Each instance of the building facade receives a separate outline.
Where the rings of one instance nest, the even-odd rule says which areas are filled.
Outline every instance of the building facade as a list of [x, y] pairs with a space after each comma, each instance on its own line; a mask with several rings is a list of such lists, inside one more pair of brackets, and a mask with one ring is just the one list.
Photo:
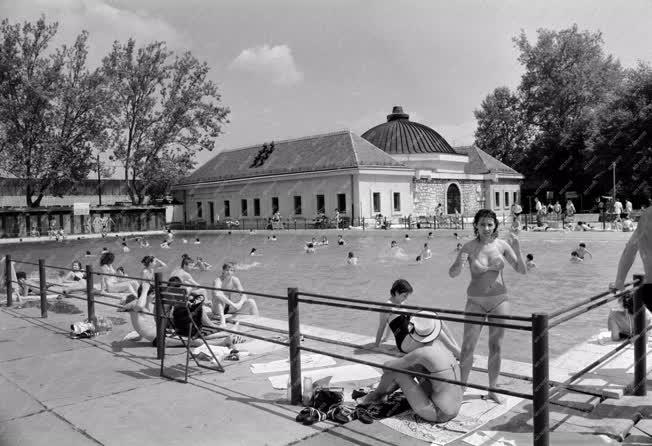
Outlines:
[[394, 221], [407, 216], [433, 216], [440, 203], [444, 214], [471, 215], [481, 208], [490, 207], [500, 215], [507, 214], [512, 203], [520, 201], [520, 183], [523, 176], [476, 147], [453, 148], [433, 129], [411, 121], [401, 107], [395, 107], [385, 122], [358, 136], [349, 130], [257, 145], [220, 153], [172, 188], [175, 199], [183, 203], [174, 217], [175, 222], [205, 222], [209, 225], [227, 219], [231, 220], [264, 219], [278, 212], [284, 217], [312, 219], [319, 214], [339, 213], [354, 222], [363, 219], [375, 219], [379, 214]]

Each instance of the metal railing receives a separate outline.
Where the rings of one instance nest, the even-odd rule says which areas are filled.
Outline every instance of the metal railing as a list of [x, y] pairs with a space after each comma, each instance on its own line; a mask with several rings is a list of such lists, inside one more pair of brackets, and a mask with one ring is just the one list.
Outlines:
[[[301, 403], [301, 351], [323, 354], [343, 360], [404, 374], [498, 393], [532, 400], [533, 428], [533, 444], [540, 446], [549, 446], [549, 404], [571, 407], [569, 403], [550, 400], [551, 395], [563, 389], [606, 398], [611, 393], [572, 383], [627, 346], [630, 341], [625, 341], [613, 350], [574, 374], [564, 382], [549, 380], [549, 330], [590, 310], [627, 295], [633, 295], [635, 321], [633, 338], [635, 346], [634, 353], [635, 368], [634, 395], [646, 395], [646, 341], [645, 334], [652, 326], [645, 328], [645, 314], [642, 296], [638, 291], [645, 278], [641, 275], [635, 275], [633, 282], [625, 285], [626, 289], [619, 292], [605, 292], [582, 300], [552, 313], [534, 313], [529, 316], [505, 315], [491, 315], [489, 320], [470, 320], [465, 317], [487, 315], [447, 309], [404, 305], [397, 309], [390, 304], [300, 291], [296, 288], [288, 288], [287, 296], [282, 296], [243, 290], [236, 290], [182, 283], [178, 285], [208, 291], [226, 291], [279, 300], [287, 300], [288, 331], [248, 323], [253, 328], [289, 335], [287, 342], [220, 326], [222, 331], [289, 347], [290, 361], [290, 403], [295, 405]], [[531, 332], [532, 366], [532, 377], [505, 372], [501, 375], [532, 382], [532, 394], [525, 393], [443, 378], [429, 374], [398, 368], [301, 345], [300, 305], [319, 305], [382, 313], [403, 314], [413, 315], [415, 311], [435, 312], [434, 316], [426, 314], [420, 316], [465, 324], [469, 323]], [[161, 273], [155, 273], [153, 281], [140, 278], [95, 272], [90, 265], [86, 265], [86, 296], [73, 293], [55, 293], [87, 301], [88, 320], [95, 321], [95, 303], [120, 309], [120, 305], [95, 300], [95, 296], [116, 297], [97, 291], [93, 285], [93, 276], [110, 276], [153, 284], [155, 295], [155, 313], [141, 312], [156, 318], [157, 358], [161, 359], [165, 354], [165, 331], [163, 311], [161, 307], [161, 289], [167, 282], [162, 280]], [[5, 273], [7, 306], [11, 307], [13, 303], [13, 285], [19, 283], [12, 279], [12, 263], [18, 263], [38, 266], [42, 318], [47, 316], [47, 293], [52, 291], [47, 289], [46, 268], [71, 271], [71, 269], [47, 265], [41, 258], [37, 263], [12, 260], [7, 254]], [[348, 343], [305, 334], [305, 338], [325, 343], [374, 350]], [[473, 371], [488, 371], [474, 366]]]

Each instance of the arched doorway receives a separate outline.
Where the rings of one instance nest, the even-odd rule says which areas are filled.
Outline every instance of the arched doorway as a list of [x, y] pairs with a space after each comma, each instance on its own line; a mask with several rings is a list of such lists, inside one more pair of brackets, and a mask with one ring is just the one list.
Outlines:
[[446, 194], [446, 201], [447, 205], [446, 210], [447, 214], [454, 214], [456, 208], [460, 213], [462, 212], [461, 201], [461, 195], [459, 187], [453, 183], [448, 186]]

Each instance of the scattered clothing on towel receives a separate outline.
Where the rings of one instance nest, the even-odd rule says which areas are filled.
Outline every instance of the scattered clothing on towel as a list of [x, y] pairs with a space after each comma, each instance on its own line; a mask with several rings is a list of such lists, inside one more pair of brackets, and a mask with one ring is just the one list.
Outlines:
[[406, 397], [403, 395], [402, 391], [396, 391], [387, 397], [386, 401], [379, 402], [375, 402], [368, 404], [359, 404], [358, 407], [365, 409], [372, 418], [376, 419], [382, 419], [391, 417], [407, 411], [411, 409]]

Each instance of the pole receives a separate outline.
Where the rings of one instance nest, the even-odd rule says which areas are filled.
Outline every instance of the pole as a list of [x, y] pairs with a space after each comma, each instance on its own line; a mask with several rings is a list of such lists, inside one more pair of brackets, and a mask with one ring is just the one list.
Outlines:
[[97, 158], [97, 164], [98, 184], [98, 192], [99, 206], [103, 205], [102, 204], [101, 185], [101, 169], [100, 160], [100, 156], [98, 153]]
[[[643, 334], [646, 324], [646, 311], [643, 302], [643, 296], [639, 288], [634, 291], [633, 300], [634, 322], [634, 382], [633, 395], [638, 396], [644, 396], [647, 394], [646, 383], [647, 380], [646, 375], [646, 355], [647, 333]], [[640, 287], [643, 283], [644, 275], [636, 274], [633, 277], [635, 285]]]
[[289, 334], [290, 378], [290, 404], [295, 405], [300, 404], [302, 400], [301, 389], [301, 380], [300, 337], [301, 339], [298, 302], [298, 288], [288, 288], [288, 312]]
[[87, 306], [88, 318], [89, 322], [96, 322], [96, 319], [94, 307], [94, 296], [93, 273], [93, 269], [91, 265], [86, 265], [86, 282], [87, 302]]
[[11, 271], [11, 257], [8, 253], [5, 257], [5, 283], [7, 295], [7, 307], [11, 307], [13, 303], [13, 287]]
[[163, 318], [164, 311], [161, 296], [161, 287], [162, 275], [160, 272], [156, 272], [154, 276], [155, 306], [156, 337], [157, 359], [163, 359], [165, 352], [165, 331], [167, 323], [167, 320]]
[[533, 371], [533, 444], [536, 446], [549, 446], [549, 375], [548, 340], [548, 329], [549, 319], [547, 314], [541, 313], [534, 313], [532, 316], [532, 349]]
[[45, 263], [44, 259], [38, 259], [39, 279], [40, 302], [41, 310], [41, 318], [48, 318], [47, 297], [46, 273], [45, 271]]

